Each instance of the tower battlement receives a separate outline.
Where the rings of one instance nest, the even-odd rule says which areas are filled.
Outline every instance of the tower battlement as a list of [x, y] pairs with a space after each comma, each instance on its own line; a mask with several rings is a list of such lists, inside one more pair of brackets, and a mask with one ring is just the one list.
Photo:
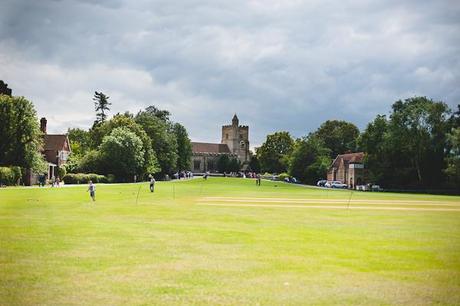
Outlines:
[[227, 145], [232, 153], [237, 154], [238, 158], [242, 164], [249, 162], [249, 125], [239, 125], [239, 120], [236, 114], [232, 118], [232, 125], [222, 125], [222, 138], [221, 143]]

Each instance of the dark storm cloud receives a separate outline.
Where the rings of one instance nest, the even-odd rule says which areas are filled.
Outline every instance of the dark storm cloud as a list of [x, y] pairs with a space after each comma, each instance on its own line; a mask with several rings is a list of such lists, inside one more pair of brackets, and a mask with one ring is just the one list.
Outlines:
[[455, 1], [250, 1], [8, 1], [0, 3], [0, 51], [1, 77], [9, 83], [16, 94], [27, 96], [34, 101], [40, 114], [51, 118], [56, 130], [69, 126], [88, 126], [93, 120], [91, 95], [94, 90], [103, 90], [111, 96], [114, 112], [127, 110], [136, 111], [151, 104], [172, 110], [175, 119], [186, 125], [194, 140], [219, 141], [219, 125], [227, 123], [236, 111], [243, 124], [251, 124], [251, 143], [260, 144], [267, 133], [282, 129], [291, 131], [294, 136], [301, 136], [317, 128], [322, 121], [332, 118], [350, 120], [362, 128], [379, 113], [387, 113], [395, 100], [416, 95], [425, 95], [437, 100], [443, 100], [452, 107], [459, 103], [460, 65], [459, 59], [460, 47], [459, 3]]

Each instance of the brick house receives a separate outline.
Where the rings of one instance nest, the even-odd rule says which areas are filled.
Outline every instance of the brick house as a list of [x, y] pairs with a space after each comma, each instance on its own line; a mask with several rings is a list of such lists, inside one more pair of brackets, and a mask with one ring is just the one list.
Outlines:
[[48, 163], [48, 171], [47, 175], [49, 179], [50, 178], [58, 176], [58, 168], [66, 163], [71, 152], [70, 143], [68, 138], [66, 134], [47, 134], [47, 122], [46, 118], [41, 118], [40, 123], [40, 128], [44, 136], [44, 144], [42, 153]]
[[334, 160], [329, 169], [327, 173], [327, 181], [339, 181], [349, 186], [349, 188], [355, 188], [356, 185], [360, 185], [365, 183], [366, 177], [366, 170], [364, 167], [364, 152], [358, 152], [354, 153], [350, 153], [338, 155]]

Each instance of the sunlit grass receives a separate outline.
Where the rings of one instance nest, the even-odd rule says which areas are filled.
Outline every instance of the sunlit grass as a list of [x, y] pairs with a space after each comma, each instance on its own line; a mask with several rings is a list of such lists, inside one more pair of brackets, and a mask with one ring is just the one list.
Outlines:
[[[264, 207], [213, 206], [199, 205], [207, 197], [241, 198], [342, 200], [341, 205], [357, 206], [352, 200], [389, 200], [395, 204], [373, 204], [368, 206], [410, 207], [398, 201], [433, 201], [430, 205], [410, 206], [422, 209], [448, 204], [445, 208], [460, 206], [460, 197], [352, 192], [317, 189], [264, 181], [258, 188], [253, 180], [211, 178], [206, 181], [200, 179], [184, 182], [158, 182], [154, 195], [148, 191], [148, 184], [98, 185], [95, 204], [91, 201], [85, 186], [47, 189], [30, 188], [26, 189], [14, 188], [0, 190], [0, 305], [75, 304], [111, 305], [182, 304], [270, 304], [275, 305], [298, 304], [372, 304], [460, 304], [460, 211], [406, 211]], [[243, 204], [249, 201], [242, 200], [233, 204]]]

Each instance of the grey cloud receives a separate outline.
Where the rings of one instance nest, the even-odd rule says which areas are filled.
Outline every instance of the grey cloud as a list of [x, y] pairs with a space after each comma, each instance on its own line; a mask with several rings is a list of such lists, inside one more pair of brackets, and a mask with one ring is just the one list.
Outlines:
[[302, 136], [315, 129], [322, 121], [332, 118], [350, 120], [362, 128], [379, 113], [387, 113], [395, 100], [414, 95], [424, 95], [447, 102], [453, 108], [459, 101], [460, 55], [460, 4], [456, 1], [308, 1], [291, 0], [213, 1], [197, 0], [182, 2], [166, 1], [19, 1], [0, 2], [0, 62], [3, 71], [2, 76], [18, 94], [30, 97], [44, 115], [59, 117], [64, 112], [68, 122], [61, 119], [57, 129], [75, 125], [89, 125], [93, 119], [91, 95], [96, 90], [105, 90], [112, 98], [114, 111], [135, 110], [153, 104], [170, 109], [175, 119], [185, 124], [195, 140], [219, 141], [219, 125], [228, 123], [234, 112], [238, 113], [243, 124], [251, 124], [251, 141], [259, 145], [267, 133], [282, 129], [291, 131], [294, 136]]

